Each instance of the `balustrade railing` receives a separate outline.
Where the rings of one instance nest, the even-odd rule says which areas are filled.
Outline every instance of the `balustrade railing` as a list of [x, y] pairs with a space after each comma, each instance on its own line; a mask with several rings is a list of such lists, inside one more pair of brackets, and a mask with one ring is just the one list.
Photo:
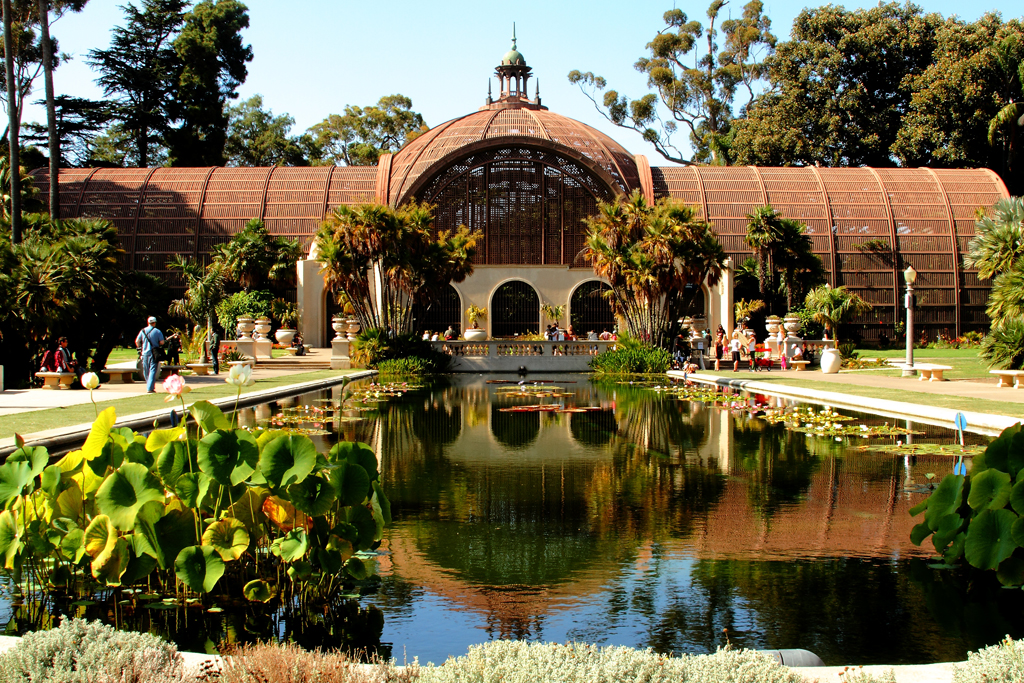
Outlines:
[[615, 347], [616, 341], [585, 340], [563, 341], [532, 341], [491, 340], [487, 341], [443, 341], [431, 342], [434, 348], [450, 355], [466, 357], [490, 357], [547, 356], [551, 357], [566, 356], [593, 356]]

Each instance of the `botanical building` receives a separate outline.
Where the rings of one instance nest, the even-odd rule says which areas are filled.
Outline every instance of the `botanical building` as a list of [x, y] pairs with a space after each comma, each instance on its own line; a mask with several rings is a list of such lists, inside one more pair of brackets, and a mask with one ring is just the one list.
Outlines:
[[[805, 224], [831, 284], [847, 286], [875, 305], [863, 319], [866, 340], [892, 333], [892, 325], [902, 317], [901, 272], [910, 264], [919, 272], [917, 324], [933, 336], [944, 329], [953, 334], [988, 325], [984, 311], [988, 287], [962, 265], [977, 213], [1009, 195], [1000, 178], [989, 170], [888, 169], [856, 168], [654, 167], [597, 129], [555, 113], [526, 94], [532, 71], [514, 45], [495, 70], [500, 89], [478, 110], [435, 127], [395, 154], [384, 154], [376, 167], [71, 169], [60, 171], [61, 215], [108, 218], [117, 226], [126, 266], [174, 280], [165, 263], [174, 253], [208, 259], [212, 246], [239, 231], [252, 218], [262, 218], [271, 233], [295, 238], [308, 247], [322, 219], [337, 206], [378, 201], [396, 206], [413, 199], [435, 203], [437, 227], [471, 226], [481, 234], [473, 276], [451, 289], [449, 297], [419, 314], [419, 326], [434, 329], [465, 325], [464, 311], [471, 303], [489, 309], [485, 324], [494, 337], [540, 328], [539, 304], [567, 304], [569, 319], [580, 332], [612, 324], [598, 281], [580, 254], [586, 234], [582, 219], [594, 212], [597, 201], [639, 189], [651, 201], [667, 195], [689, 203], [711, 224], [736, 264], [752, 254], [744, 242], [748, 212], [767, 204]], [[314, 261], [299, 265], [303, 333], [313, 345], [328, 342], [327, 303]], [[731, 277], [706, 292], [702, 302], [710, 324], [731, 324]], [[34, 174], [44, 194], [49, 178], [44, 170]]]

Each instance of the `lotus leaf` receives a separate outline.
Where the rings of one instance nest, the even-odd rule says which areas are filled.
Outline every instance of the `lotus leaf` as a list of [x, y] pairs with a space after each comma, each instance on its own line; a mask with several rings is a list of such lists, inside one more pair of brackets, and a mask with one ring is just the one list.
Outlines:
[[97, 515], [90, 523], [85, 531], [85, 544], [86, 552], [94, 559], [112, 547], [117, 537], [117, 531], [107, 515]]
[[202, 472], [193, 474], [191, 473], [186, 473], [179, 476], [174, 486], [174, 490], [176, 494], [185, 506], [192, 508], [198, 508], [207, 496], [212, 481], [211, 477]]
[[240, 521], [230, 518], [224, 518], [209, 525], [202, 537], [202, 545], [211, 547], [216, 550], [224, 561], [232, 561], [237, 559], [247, 550], [250, 540], [249, 535]]
[[317, 562], [323, 572], [331, 575], [336, 574], [341, 570], [347, 557], [345, 557], [342, 551], [335, 549], [321, 548], [316, 551]]
[[315, 465], [317, 452], [315, 446], [309, 437], [297, 435], [288, 435], [276, 439], [265, 446], [260, 454], [259, 467], [262, 474], [273, 488], [282, 488], [301, 482], [312, 472]]
[[68, 518], [74, 520], [81, 520], [84, 524], [83, 511], [83, 499], [82, 492], [76, 482], [57, 496], [54, 514], [58, 517]]
[[251, 468], [239, 480], [234, 480], [233, 474], [240, 464], [245, 464], [241, 452], [243, 447], [251, 450], [250, 459], [254, 461], [258, 456], [258, 449], [254, 440], [250, 442], [240, 442], [235, 432], [226, 430], [217, 430], [208, 434], [199, 442], [197, 459], [200, 470], [222, 485], [234, 485], [243, 480], [252, 472]]
[[62, 588], [67, 586], [72, 578], [69, 570], [66, 566], [58, 565], [53, 570], [48, 579], [47, 583], [49, 587], [54, 588], [60, 587]]
[[134, 527], [137, 514], [141, 507], [150, 501], [162, 501], [164, 497], [164, 489], [159, 480], [143, 465], [136, 463], [126, 463], [108, 476], [97, 492], [96, 503], [101, 513], [108, 516], [113, 524], [120, 530], [130, 530]]
[[911, 510], [911, 514], [915, 515], [926, 508], [925, 520], [932, 530], [936, 530], [941, 519], [947, 515], [956, 511], [962, 503], [962, 496], [964, 481], [964, 477], [959, 475], [947, 475], [942, 481], [930, 497]]
[[32, 478], [40, 475], [49, 462], [49, 453], [45, 447], [29, 447], [27, 448], [20, 448], [9, 455], [4, 462], [29, 462], [31, 465]]
[[287, 571], [287, 575], [294, 581], [303, 581], [309, 578], [312, 572], [312, 567], [309, 562], [302, 560], [296, 562], [290, 566]]
[[82, 529], [76, 528], [70, 531], [65, 535], [60, 544], [61, 551], [64, 557], [74, 564], [78, 564], [86, 554], [85, 543], [85, 533]]
[[966, 543], [967, 536], [966, 532], [960, 532], [955, 538], [949, 548], [943, 554], [943, 561], [948, 564], [953, 564], [963, 556]]
[[[131, 585], [149, 576], [158, 565], [157, 560], [147, 553], [140, 553], [136, 552], [129, 552], [129, 558], [127, 566], [121, 578], [122, 585]], [[132, 537], [128, 537], [127, 541], [131, 541]]]
[[80, 450], [70, 452], [61, 458], [56, 464], [61, 467], [62, 474], [69, 475], [78, 472], [84, 462], [84, 453]]
[[1015, 479], [1024, 465], [1024, 432], [1019, 431], [1011, 437], [1010, 444], [1007, 454], [1007, 466], [1006, 471]]
[[[198, 542], [196, 528], [196, 519], [195, 512], [190, 509], [173, 509], [169, 508], [161, 519], [153, 524], [153, 538], [147, 537], [156, 552], [156, 558], [162, 568], [170, 568], [181, 550]], [[140, 527], [137, 532], [142, 531]]]
[[124, 459], [130, 462], [141, 464], [151, 469], [155, 461], [154, 454], [145, 449], [145, 440], [136, 440], [127, 443], [124, 447]]
[[1011, 491], [1010, 502], [1012, 508], [1019, 514], [1024, 514], [1024, 477], [1020, 477], [1016, 484], [1013, 487]]
[[262, 453], [263, 449], [270, 443], [280, 437], [284, 437], [289, 435], [289, 432], [282, 430], [268, 430], [261, 432], [257, 439], [257, 443], [259, 448], [260, 453]]
[[942, 518], [933, 538], [933, 544], [937, 552], [942, 552], [953, 540], [957, 535], [963, 525], [963, 519], [957, 513], [953, 513]]
[[377, 538], [375, 536], [377, 527], [376, 523], [372, 515], [368, 509], [362, 506], [357, 506], [342, 509], [340, 517], [345, 521], [357, 528], [358, 536], [354, 545], [357, 551], [369, 548]]
[[1011, 528], [1011, 536], [1014, 542], [1019, 546], [1024, 547], [1024, 517], [1019, 517], [1013, 524]]
[[379, 508], [384, 524], [388, 525], [392, 523], [390, 503], [379, 480], [373, 481], [374, 499], [373, 501], [375, 513]]
[[218, 552], [211, 547], [192, 545], [181, 550], [174, 562], [176, 576], [191, 589], [198, 593], [209, 593], [223, 574], [225, 570], [224, 562]]
[[269, 520], [272, 523], [280, 530], [285, 532], [293, 530], [297, 526], [303, 526], [303, 524], [297, 520], [297, 512], [295, 507], [289, 502], [277, 496], [271, 496], [266, 499], [262, 506], [262, 510]]
[[243, 587], [243, 595], [249, 601], [266, 603], [272, 599], [273, 595], [268, 584], [262, 580], [252, 580]]
[[1024, 583], [1024, 560], [1016, 557], [1010, 557], [1003, 561], [999, 566], [997, 573], [997, 578], [1004, 586], [1018, 586]]
[[89, 434], [82, 448], [83, 456], [85, 460], [92, 460], [100, 456], [104, 445], [109, 441], [111, 430], [116, 420], [116, 413], [114, 407], [109, 407], [102, 411], [93, 423]]
[[266, 489], [258, 488], [247, 488], [244, 492], [228, 509], [228, 515], [242, 523], [251, 537], [262, 537], [262, 526], [269, 520], [263, 509], [263, 505], [269, 494]]
[[340, 460], [334, 468], [329, 471], [330, 481], [336, 493], [338, 499], [343, 506], [361, 505], [366, 498], [370, 489], [370, 479], [366, 470], [360, 465], [351, 463], [345, 460]]
[[353, 555], [355, 551], [352, 542], [338, 536], [332, 534], [328, 539], [327, 550], [338, 552], [342, 561], [343, 562]]
[[294, 562], [300, 560], [306, 553], [308, 549], [308, 538], [305, 529], [295, 529], [284, 536], [275, 540], [272, 546], [272, 551], [281, 558], [284, 562]]
[[49, 465], [42, 471], [41, 480], [41, 488], [49, 499], [55, 497], [58, 493], [62, 477], [60, 467], [56, 465]]
[[105, 477], [109, 469], [116, 469], [120, 467], [124, 459], [124, 453], [120, 446], [111, 441], [107, 441], [101, 448], [99, 457], [86, 460], [90, 471], [101, 478]]
[[191, 445], [181, 441], [174, 441], [163, 446], [157, 459], [157, 469], [166, 487], [173, 488], [179, 478], [184, 472], [193, 470], [189, 466], [189, 454], [191, 450]]
[[333, 446], [330, 452], [331, 459], [336, 463], [341, 460], [346, 460], [351, 463], [361, 465], [365, 470], [372, 481], [379, 477], [376, 454], [370, 447], [365, 444], [357, 442], [339, 442]]
[[301, 482], [288, 487], [288, 493], [295, 508], [299, 511], [311, 516], [320, 516], [330, 510], [336, 498], [335, 490], [331, 483], [321, 477], [313, 475], [308, 477]]
[[971, 508], [978, 512], [988, 509], [1002, 509], [1010, 499], [1012, 490], [1010, 483], [1010, 475], [995, 468], [984, 471], [977, 475], [972, 477], [968, 501]]
[[370, 572], [366, 564], [361, 558], [355, 557], [351, 557], [345, 564], [345, 569], [351, 577], [357, 580], [364, 580], [369, 576]]
[[348, 542], [352, 545], [357, 544], [359, 539], [359, 531], [354, 525], [347, 522], [341, 522], [331, 530], [331, 535], [335, 536]]
[[968, 563], [979, 569], [997, 569], [1000, 563], [1010, 556], [1017, 547], [1012, 537], [1012, 525], [1019, 518], [1012, 511], [1005, 509], [988, 509], [977, 515], [972, 521], [968, 529], [965, 547], [965, 555]]
[[0, 557], [3, 557], [5, 569], [14, 569], [14, 560], [23, 547], [20, 538], [20, 532], [15, 514], [9, 510], [4, 510], [0, 515]]
[[31, 463], [26, 461], [19, 462], [8, 462], [0, 466], [0, 508], [10, 508], [18, 498], [31, 492], [29, 488], [33, 485], [32, 467]]
[[186, 430], [184, 426], [180, 426], [168, 429], [155, 430], [148, 435], [145, 446], [148, 451], [153, 452], [162, 451], [168, 444], [176, 442], [186, 438]]
[[194, 420], [200, 427], [204, 433], [209, 434], [218, 430], [226, 430], [230, 428], [229, 421], [220, 408], [207, 401], [198, 401], [190, 406], [190, 412]]
[[127, 541], [123, 538], [115, 538], [113, 545], [95, 558], [91, 564], [93, 577], [109, 586], [120, 586], [130, 559], [130, 554]]

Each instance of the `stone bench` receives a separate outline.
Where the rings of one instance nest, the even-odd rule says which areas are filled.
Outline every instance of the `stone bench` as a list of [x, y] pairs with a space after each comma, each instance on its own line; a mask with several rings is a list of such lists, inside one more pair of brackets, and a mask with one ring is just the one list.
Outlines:
[[186, 367], [182, 365], [165, 365], [161, 364], [159, 368], [160, 372], [159, 377], [162, 380], [174, 374], [180, 374], [181, 370]]
[[253, 369], [255, 365], [255, 359], [250, 358], [245, 360], [231, 361], [229, 363], [230, 366], [248, 366]]
[[1021, 389], [1020, 380], [1021, 376], [1024, 376], [1024, 371], [1020, 370], [991, 370], [990, 373], [996, 375], [999, 380], [998, 387], [1012, 387], [1016, 389]]
[[912, 367], [918, 371], [919, 375], [919, 381], [945, 381], [943, 375], [944, 371], [952, 370], [952, 366], [948, 366], [929, 364], [916, 364]]
[[205, 376], [209, 374], [213, 366], [209, 363], [190, 363], [185, 366], [197, 376]]
[[53, 390], [64, 388], [69, 388], [77, 376], [75, 373], [47, 372], [36, 372], [35, 376], [43, 380], [43, 384], [42, 389]]
[[105, 368], [100, 372], [108, 376], [108, 383], [113, 384], [130, 384], [134, 382], [134, 374], [138, 371], [134, 368]]
[[793, 366], [795, 371], [806, 371], [807, 366], [810, 364], [810, 361], [802, 360], [791, 360], [787, 362]]

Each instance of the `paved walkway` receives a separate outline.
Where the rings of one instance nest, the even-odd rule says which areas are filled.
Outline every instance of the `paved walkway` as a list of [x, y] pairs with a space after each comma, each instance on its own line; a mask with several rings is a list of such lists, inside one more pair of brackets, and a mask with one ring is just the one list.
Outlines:
[[[36, 389], [0, 391], [0, 416], [53, 408], [62, 408], [91, 403], [90, 392], [84, 389], [73, 390], [68, 389], [46, 390]], [[115, 384], [105, 383], [92, 392], [92, 397], [97, 403], [107, 401], [146, 395], [146, 386], [144, 382], [134, 382], [130, 384]], [[257, 365], [253, 376], [258, 379], [267, 378], [312, 371], [308, 368], [297, 367], [293, 368], [277, 366], [270, 367]], [[187, 384], [195, 386], [223, 385], [227, 373], [223, 369], [220, 375], [197, 376], [191, 375], [186, 376]], [[308, 361], [330, 362], [331, 349], [314, 349], [304, 358]], [[136, 366], [134, 361], [107, 364], [112, 368], [132, 368]], [[163, 389], [159, 381], [156, 386], [157, 393], [163, 393]]]

